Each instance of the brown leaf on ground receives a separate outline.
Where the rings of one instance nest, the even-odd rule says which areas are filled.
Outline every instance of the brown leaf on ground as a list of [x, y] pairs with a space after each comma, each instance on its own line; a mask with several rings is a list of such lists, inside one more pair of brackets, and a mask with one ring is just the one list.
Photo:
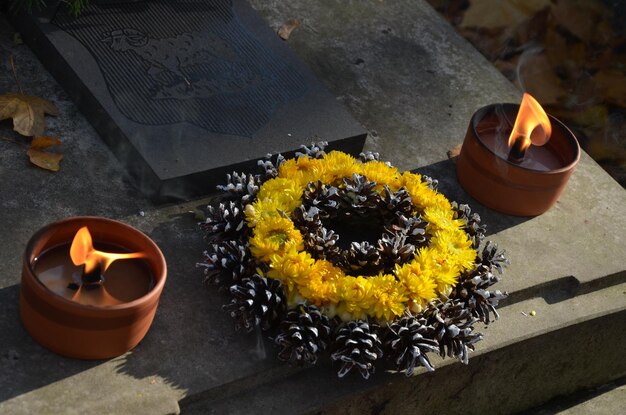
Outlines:
[[452, 161], [456, 162], [456, 158], [458, 157], [460, 153], [462, 148], [462, 144], [457, 144], [459, 145], [456, 145], [449, 150], [447, 152], [448, 159], [452, 160]]
[[468, 8], [459, 27], [473, 27], [493, 29], [498, 28], [516, 26], [540, 11], [551, 5], [551, 0], [511, 0], [507, 1], [497, 0], [471, 0]]
[[507, 34], [504, 34], [502, 29], [488, 29], [466, 28], [458, 28], [459, 33], [465, 38], [488, 59], [493, 60], [500, 58], [506, 50], [504, 38]]
[[62, 143], [59, 139], [55, 137], [45, 136], [35, 136], [32, 140], [30, 148], [35, 149], [42, 149], [47, 148], [53, 146], [58, 146], [62, 144]]
[[593, 105], [582, 110], [573, 115], [571, 118], [576, 124], [592, 129], [596, 130], [606, 125], [608, 118], [608, 108], [604, 105]]
[[555, 74], [554, 69], [544, 54], [529, 55], [521, 64], [519, 73], [521, 79], [516, 80], [516, 84], [536, 98], [541, 104], [553, 104], [559, 102], [568, 94], [561, 85], [559, 77]]
[[550, 9], [546, 7], [542, 10], [536, 13], [528, 19], [522, 22], [517, 26], [511, 29], [514, 35], [514, 37], [518, 45], [525, 45], [531, 42], [539, 42], [545, 37], [548, 26], [548, 20], [550, 13]]
[[[553, 65], [564, 65], [566, 61], [573, 61], [572, 55], [568, 41], [564, 34], [561, 33], [554, 25], [550, 25], [547, 29], [545, 37], [543, 41], [543, 47], [546, 55]], [[582, 62], [578, 62], [578, 56], [575, 56], [576, 61], [575, 64], [584, 63], [584, 56]]]
[[456, 26], [461, 22], [467, 6], [468, 0], [428, 0], [432, 7], [436, 9], [440, 13], [451, 23]]
[[598, 90], [600, 96], [604, 98], [606, 102], [626, 108], [626, 76], [623, 72], [614, 70], [604, 70], [596, 73], [592, 78], [595, 85]]
[[34, 96], [30, 96], [17, 93], [7, 93], [0, 96], [0, 121], [5, 119], [12, 118], [15, 131], [25, 136], [35, 136], [42, 135], [45, 128], [45, 114], [57, 116], [59, 112], [56, 106], [50, 102], [41, 98]]
[[286, 22], [279, 28], [278, 33], [279, 37], [284, 40], [288, 40], [293, 30], [300, 26], [302, 24], [303, 20], [304, 19], [298, 18], [296, 19], [291, 19]]
[[605, 31], [607, 26], [599, 27], [599, 22], [607, 17], [610, 13], [604, 4], [599, 0], [578, 0], [574, 1], [560, 1], [553, 6], [552, 13], [557, 24], [576, 37], [587, 44], [591, 44], [598, 34], [598, 29]]
[[30, 148], [27, 152], [31, 162], [41, 168], [56, 172], [60, 169], [60, 162], [64, 157], [62, 154], [46, 152]]

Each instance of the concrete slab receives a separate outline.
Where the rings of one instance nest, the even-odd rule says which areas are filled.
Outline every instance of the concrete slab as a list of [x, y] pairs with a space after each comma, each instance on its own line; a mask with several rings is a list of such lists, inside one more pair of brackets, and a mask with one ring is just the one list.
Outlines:
[[[194, 267], [204, 247], [192, 212], [210, 199], [157, 207], [133, 191], [122, 168], [26, 46], [12, 44], [12, 30], [0, 23], [0, 51], [16, 54], [22, 85], [32, 93], [51, 99], [61, 108], [62, 116], [49, 120], [51, 133], [64, 139], [62, 170], [56, 175], [30, 167], [21, 147], [0, 139], [0, 207], [2, 214], [0, 265], [0, 317], [0, 352], [4, 369], [0, 375], [0, 413], [67, 413], [96, 412], [171, 413], [183, 409], [191, 413], [235, 413], [272, 408], [276, 413], [369, 411], [373, 413], [415, 413], [417, 409], [462, 408], [465, 413], [493, 413], [523, 410], [557, 396], [610, 381], [626, 375], [626, 364], [621, 357], [626, 325], [626, 251], [623, 231], [626, 227], [626, 192], [585, 155], [558, 205], [538, 218], [513, 218], [482, 208], [461, 190], [445, 151], [461, 141], [473, 111], [492, 102], [515, 102], [522, 96], [424, 2], [332, 1], [321, 2], [252, 0], [252, 4], [275, 29], [290, 18], [304, 17], [304, 24], [293, 33], [288, 43], [326, 86], [371, 133], [365, 145], [403, 169], [418, 169], [439, 179], [442, 191], [455, 200], [470, 202], [490, 228], [490, 237], [508, 250], [512, 263], [499, 287], [513, 294], [502, 310], [502, 320], [483, 331], [486, 335], [467, 367], [453, 362], [437, 362], [438, 371], [408, 379], [379, 372], [370, 383], [353, 377], [338, 382], [329, 366], [299, 370], [278, 363], [271, 343], [235, 333], [229, 316], [220, 310], [224, 297], [201, 288], [201, 271]], [[139, 347], [118, 359], [85, 363], [56, 356], [35, 344], [21, 327], [17, 315], [21, 250], [32, 233], [46, 223], [72, 214], [93, 214], [117, 218], [145, 231], [161, 246], [168, 260], [169, 277], [153, 327]], [[0, 71], [0, 90], [15, 90], [9, 71]], [[3, 123], [3, 134], [11, 128]]]

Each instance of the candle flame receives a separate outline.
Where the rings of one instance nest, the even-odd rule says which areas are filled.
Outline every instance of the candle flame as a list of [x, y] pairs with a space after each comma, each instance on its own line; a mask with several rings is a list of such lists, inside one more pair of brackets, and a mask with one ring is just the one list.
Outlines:
[[541, 146], [547, 143], [550, 138], [552, 130], [550, 121], [546, 113], [537, 100], [527, 93], [524, 93], [518, 114], [512, 131], [509, 138], [508, 143], [509, 148], [512, 148], [515, 142], [521, 140], [520, 150], [524, 151], [532, 144], [537, 146]]
[[100, 264], [102, 274], [115, 261], [121, 259], [140, 258], [145, 256], [143, 252], [131, 253], [108, 253], [94, 249], [91, 234], [86, 226], [79, 229], [72, 242], [70, 249], [70, 256], [75, 266], [85, 265], [84, 273], [92, 273]]

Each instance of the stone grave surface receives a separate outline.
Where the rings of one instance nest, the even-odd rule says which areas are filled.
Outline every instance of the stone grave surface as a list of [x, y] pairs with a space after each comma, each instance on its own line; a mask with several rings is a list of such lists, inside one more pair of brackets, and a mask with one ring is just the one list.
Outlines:
[[[195, 266], [205, 246], [194, 213], [212, 200], [208, 198], [167, 205], [155, 205], [124, 180], [126, 172], [69, 98], [69, 93], [53, 79], [27, 46], [13, 42], [13, 28], [0, 20], [0, 52], [15, 55], [24, 91], [54, 101], [62, 115], [48, 119], [48, 134], [62, 138], [65, 157], [57, 174], [30, 167], [22, 147], [0, 139], [0, 214], [2, 219], [0, 261], [0, 413], [213, 413], [217, 414], [274, 413], [357, 413], [516, 413], [556, 397], [609, 382], [626, 374], [623, 345], [626, 341], [626, 192], [584, 153], [561, 199], [549, 212], [535, 218], [520, 218], [497, 214], [474, 201], [458, 186], [454, 163], [446, 158], [446, 151], [462, 141], [471, 116], [479, 107], [496, 102], [519, 102], [521, 94], [424, 1], [396, 2], [330, 0], [326, 2], [254, 0], [250, 3], [274, 30], [290, 19], [301, 17], [305, 23], [293, 33], [287, 44], [369, 132], [365, 146], [403, 170], [416, 169], [438, 179], [440, 190], [451, 199], [469, 203], [488, 226], [488, 238], [507, 250], [511, 263], [498, 287], [512, 294], [499, 310], [502, 318], [488, 327], [476, 327], [485, 334], [466, 367], [457, 361], [432, 359], [437, 371], [408, 378], [379, 371], [368, 382], [355, 375], [339, 380], [330, 364], [312, 368], [292, 368], [277, 361], [273, 343], [234, 332], [232, 319], [221, 308], [227, 297], [202, 287], [202, 271]], [[168, 261], [168, 278], [153, 326], [139, 347], [121, 357], [105, 361], [78, 361], [57, 356], [35, 343], [20, 325], [18, 307], [21, 255], [30, 236], [45, 224], [72, 215], [100, 215], [122, 220], [144, 231], [160, 245]], [[9, 70], [0, 72], [0, 90], [16, 90]]]
[[269, 153], [290, 153], [311, 138], [322, 137], [335, 148], [358, 154], [364, 145], [365, 131], [321, 84], [244, 0], [180, 1], [155, 0], [138, 2], [124, 1], [102, 4], [91, 2], [78, 17], [72, 16], [63, 2], [54, 2], [46, 9], [32, 15], [23, 15], [13, 20], [25, 39], [133, 176], [144, 193], [162, 198], [181, 198], [213, 192], [217, 179], [234, 170], [254, 170], [257, 160]]

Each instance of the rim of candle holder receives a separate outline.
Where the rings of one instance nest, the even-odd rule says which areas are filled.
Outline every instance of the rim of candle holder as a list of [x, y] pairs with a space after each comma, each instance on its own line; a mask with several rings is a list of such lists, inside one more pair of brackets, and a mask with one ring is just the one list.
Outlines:
[[[483, 142], [479, 133], [476, 129], [477, 125], [484, 119], [485, 115], [491, 112], [498, 113], [497, 108], [502, 108], [501, 114], [512, 129], [514, 121], [509, 119], [507, 109], [515, 109], [519, 110], [520, 105], [513, 103], [500, 103], [498, 104], [489, 104], [477, 110], [473, 115], [470, 122], [470, 127], [479, 144], [496, 158], [503, 161], [512, 166], [523, 170], [527, 170], [535, 174], [546, 174], [546, 175], [563, 173], [573, 168], [579, 162], [581, 155], [581, 149], [579, 143], [574, 134], [567, 126], [558, 119], [548, 113], [547, 115], [552, 125], [558, 127], [554, 130], [560, 129], [564, 130], [562, 136], [566, 138], [573, 147], [573, 160], [569, 162], [564, 166], [557, 169], [552, 169], [544, 171], [530, 168], [509, 160], [497, 154]], [[551, 145], [549, 140], [543, 147]], [[517, 116], [517, 110], [513, 113]]]
[[[68, 299], [49, 289], [39, 279], [35, 278], [38, 283], [35, 288], [49, 293], [57, 297], [62, 302], [73, 308], [77, 307], [89, 310], [97, 309], [120, 310], [131, 308], [146, 301], [146, 297], [150, 297], [160, 294], [165, 284], [167, 267], [164, 255], [156, 243], [149, 237], [138, 229], [117, 220], [94, 216], [77, 216], [60, 220], [46, 225], [34, 233], [27, 244], [24, 254], [24, 264], [36, 278], [34, 266], [36, 258], [33, 254], [34, 245], [44, 236], [56, 228], [76, 224], [72, 226], [73, 232], [68, 232], [72, 238], [80, 228], [95, 222], [120, 227], [141, 237], [144, 241], [157, 255], [153, 256], [149, 255], [141, 259], [148, 263], [154, 282], [147, 293], [136, 299], [118, 304], [102, 306], [81, 303]], [[158, 261], [158, 267], [164, 272], [155, 272], [148, 259]], [[38, 253], [40, 255], [62, 244], [48, 245]], [[112, 242], [125, 249], [131, 248], [118, 242]], [[94, 240], [98, 240], [97, 233], [90, 230]], [[71, 244], [71, 238], [65, 242]], [[163, 274], [162, 278], [158, 274]]]

